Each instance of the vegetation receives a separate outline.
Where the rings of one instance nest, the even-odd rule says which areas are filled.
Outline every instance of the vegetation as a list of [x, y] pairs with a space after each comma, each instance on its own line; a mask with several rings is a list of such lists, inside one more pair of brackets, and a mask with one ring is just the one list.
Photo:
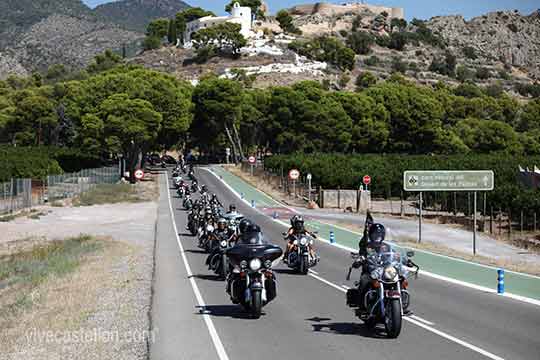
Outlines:
[[174, 20], [176, 27], [177, 34], [183, 42], [182, 34], [186, 31], [186, 25], [190, 22], [203, 17], [210, 16], [216, 16], [213, 12], [205, 10], [199, 7], [192, 7], [194, 8], [189, 8], [181, 12], [177, 13]]
[[371, 47], [375, 42], [374, 36], [369, 33], [365, 32], [353, 32], [348, 36], [347, 41], [347, 46], [351, 48], [356, 54], [366, 55], [371, 52]]
[[282, 30], [287, 33], [294, 34], [301, 34], [301, 30], [296, 27], [293, 23], [293, 19], [291, 15], [289, 14], [287, 10], [280, 10], [276, 15], [276, 19], [278, 22]]
[[100, 184], [88, 191], [83, 193], [73, 201], [75, 205], [84, 206], [88, 206], [106, 204], [126, 202], [136, 202], [140, 200], [136, 190], [131, 186], [127, 184]]
[[429, 68], [430, 71], [436, 72], [442, 75], [445, 75], [451, 77], [455, 77], [456, 62], [457, 64], [456, 57], [450, 51], [446, 51], [444, 59], [434, 58]]
[[377, 82], [377, 77], [372, 73], [368, 71], [364, 71], [366, 72], [361, 72], [358, 76], [355, 83], [358, 91], [360, 91], [376, 84]]
[[334, 37], [326, 36], [322, 36], [312, 40], [300, 41], [293, 41], [288, 47], [299, 54], [318, 61], [324, 61], [332, 64], [342, 70], [352, 70], [355, 65], [355, 55], [354, 51], [344, 45], [341, 41]]
[[[377, 155], [373, 154], [353, 155], [318, 153], [307, 155], [303, 154], [283, 155], [272, 156], [265, 159], [265, 167], [279, 173], [283, 169], [298, 168], [302, 174], [311, 173], [316, 184], [325, 188], [359, 188], [363, 175], [368, 174], [372, 177], [371, 192], [374, 197], [398, 196], [402, 194], [403, 184], [403, 172], [407, 170], [477, 170], [493, 169], [496, 179], [494, 191], [486, 193], [488, 210], [492, 205], [495, 210], [499, 209], [516, 211], [526, 209], [533, 209], [540, 210], [540, 195], [537, 191], [524, 189], [516, 180], [517, 164], [531, 167], [540, 162], [540, 156], [528, 157], [519, 156], [511, 157], [498, 153], [444, 156], [422, 155]], [[448, 210], [452, 210], [453, 203], [450, 199], [451, 193], [425, 194], [429, 197], [439, 196], [439, 204], [446, 204]], [[468, 207], [461, 197], [459, 207], [462, 211]]]
[[197, 31], [192, 37], [194, 49], [196, 49], [198, 58], [201, 63], [216, 55], [237, 56], [241, 48], [247, 44], [246, 40], [240, 32], [242, 28], [240, 24], [227, 22]]

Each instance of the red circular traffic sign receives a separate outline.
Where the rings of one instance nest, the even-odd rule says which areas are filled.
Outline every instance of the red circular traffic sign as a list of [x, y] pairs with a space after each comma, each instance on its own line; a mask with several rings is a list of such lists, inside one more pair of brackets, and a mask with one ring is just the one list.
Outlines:
[[140, 180], [143, 179], [144, 175], [144, 171], [141, 169], [137, 169], [139, 170], [136, 170], [134, 174], [136, 179]]
[[369, 185], [371, 182], [371, 177], [369, 175], [365, 175], [363, 178], [363, 182], [365, 185]]
[[251, 164], [255, 164], [256, 162], [256, 158], [254, 156], [250, 156], [248, 159], [249, 163]]
[[300, 177], [300, 173], [299, 170], [295, 169], [293, 169], [289, 171], [289, 178], [292, 180], [296, 180]]

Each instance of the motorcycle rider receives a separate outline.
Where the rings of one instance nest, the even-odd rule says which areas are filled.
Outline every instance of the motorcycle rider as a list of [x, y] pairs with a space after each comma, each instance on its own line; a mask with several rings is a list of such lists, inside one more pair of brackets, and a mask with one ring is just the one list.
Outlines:
[[[304, 235], [309, 235], [314, 238], [317, 238], [316, 234], [312, 232], [307, 230], [304, 225], [304, 218], [300, 215], [294, 215], [290, 220], [291, 226], [287, 232], [287, 234], [285, 238], [288, 242], [283, 256], [283, 260], [286, 264], [288, 261], [288, 253], [292, 250], [294, 241], [297, 236]], [[317, 263], [318, 257], [315, 252], [312, 244], [309, 248], [310, 248], [310, 255]]]
[[217, 196], [214, 192], [211, 196], [210, 203], [211, 204], [219, 206], [223, 206], [222, 205]]
[[[225, 239], [229, 242], [233, 241], [234, 243], [236, 240], [236, 236], [233, 230], [228, 227], [228, 223], [226, 219], [220, 218], [217, 222], [217, 227], [214, 231], [212, 235], [212, 239], [216, 241], [220, 241]], [[214, 255], [220, 252], [220, 245], [214, 247], [210, 254], [207, 258], [206, 263], [210, 268], [210, 262]]]
[[235, 204], [230, 204], [229, 209], [230, 210], [226, 213], [229, 214], [235, 214], [237, 213], [236, 206]]

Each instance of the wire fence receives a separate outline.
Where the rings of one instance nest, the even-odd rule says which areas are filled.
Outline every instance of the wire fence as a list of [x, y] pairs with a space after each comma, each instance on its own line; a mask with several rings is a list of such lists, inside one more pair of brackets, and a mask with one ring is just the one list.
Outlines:
[[4, 183], [0, 183], [0, 214], [12, 213], [21, 210], [30, 209], [31, 207], [41, 205], [47, 202], [69, 198], [79, 195], [91, 189], [99, 184], [113, 184], [117, 182], [120, 174], [118, 166], [112, 166], [92, 169], [86, 169], [73, 173], [67, 173], [60, 175], [49, 175], [45, 180], [21, 179], [11, 179], [11, 181]]
[[113, 184], [117, 182], [119, 178], [119, 166], [111, 166], [113, 167], [108, 167], [89, 169], [84, 169], [75, 173], [67, 173], [59, 175], [53, 175], [47, 176], [46, 187], [46, 200], [51, 201], [69, 198], [79, 195], [87, 191], [100, 184]]

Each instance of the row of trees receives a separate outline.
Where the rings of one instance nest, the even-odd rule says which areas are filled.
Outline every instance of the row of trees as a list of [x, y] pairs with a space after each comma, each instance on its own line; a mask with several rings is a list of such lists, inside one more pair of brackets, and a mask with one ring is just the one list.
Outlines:
[[311, 81], [297, 83], [293, 86], [264, 89], [248, 89], [251, 77], [239, 72], [236, 80], [222, 79], [212, 75], [204, 77], [196, 88], [165, 74], [137, 67], [120, 65], [117, 57], [110, 53], [93, 63], [85, 73], [72, 80], [63, 75], [55, 82], [50, 78], [45, 82], [38, 75], [24, 79], [14, 77], [0, 83], [0, 143], [9, 143], [20, 146], [35, 145], [53, 145], [80, 148], [89, 153], [106, 157], [110, 154], [123, 154], [133, 167], [138, 153], [167, 148], [175, 145], [195, 147], [206, 153], [222, 154], [225, 147], [231, 147], [238, 156], [258, 150], [280, 153], [329, 151], [344, 153], [399, 153], [418, 154], [427, 153], [446, 154], [504, 152], [508, 154], [540, 154], [540, 99], [522, 104], [503, 93], [492, 93], [468, 83], [453, 88], [441, 83], [433, 87], [416, 85], [395, 74], [387, 81], [377, 83], [365, 75], [360, 79], [358, 92], [330, 91], [319, 83]]

